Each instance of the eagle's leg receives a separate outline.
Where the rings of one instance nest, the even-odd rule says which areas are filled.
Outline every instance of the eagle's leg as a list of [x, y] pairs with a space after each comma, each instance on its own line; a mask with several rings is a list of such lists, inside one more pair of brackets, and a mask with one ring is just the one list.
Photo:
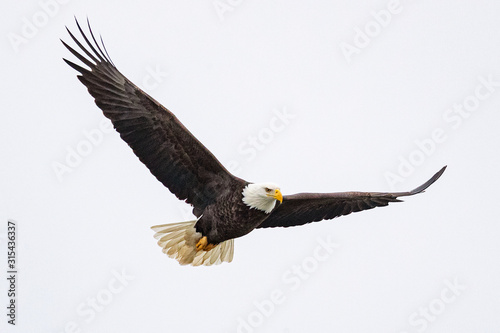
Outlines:
[[215, 245], [213, 244], [208, 243], [207, 237], [205, 236], [204, 236], [196, 243], [196, 247], [197, 251], [203, 250], [205, 251], [209, 251], [215, 247]]

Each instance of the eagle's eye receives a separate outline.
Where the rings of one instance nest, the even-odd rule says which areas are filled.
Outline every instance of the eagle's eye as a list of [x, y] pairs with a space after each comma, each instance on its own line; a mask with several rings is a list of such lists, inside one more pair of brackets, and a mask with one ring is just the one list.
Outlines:
[[272, 190], [266, 187], [265, 190], [267, 193], [270, 193], [271, 191]]

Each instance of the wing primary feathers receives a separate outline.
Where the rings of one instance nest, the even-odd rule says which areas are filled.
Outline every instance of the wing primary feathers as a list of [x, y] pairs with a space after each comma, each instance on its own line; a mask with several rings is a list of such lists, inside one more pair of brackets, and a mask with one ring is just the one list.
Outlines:
[[[93, 63], [97, 63], [99, 62], [97, 58], [83, 46], [80, 42], [72, 33], [69, 29], [69, 28], [66, 27], [66, 29], [70, 36], [80, 49], [89, 57], [95, 62]], [[76, 55], [75, 52], [78, 53], [74, 50], [70, 49], [71, 52], [81, 60], [83, 61], [81, 58], [87, 59], [80, 55], [81, 54]], [[63, 42], [66, 47], [68, 47], [66, 43]], [[84, 37], [85, 39], [87, 38], [85, 37]], [[86, 60], [87, 62], [89, 61], [87, 60]], [[81, 32], [81, 27], [80, 30]]]
[[[83, 30], [78, 22], [75, 17], [75, 20], [79, 31], [87, 44], [94, 53], [94, 55], [98, 57], [100, 61], [101, 61], [105, 62], [106, 60], [102, 57], [89, 40], [83, 31]], [[93, 39], [95, 40], [95, 39], [91, 30], [90, 29], [90, 33]], [[98, 62], [98, 60], [94, 60], [97, 62]]]
[[115, 66], [110, 56], [109, 55], [103, 40], [102, 36], [100, 36], [101, 43], [105, 52], [107, 56], [107, 60], [114, 66]]
[[[70, 34], [75, 41], [82, 50], [97, 63], [102, 62], [111, 64], [115, 68], [111, 60], [106, 57], [99, 46], [95, 38], [90, 25], [88, 17], [87, 21], [90, 34], [92, 39], [95, 43], [96, 49], [87, 37], [83, 31], [75, 16], [75, 20], [79, 31], [87, 44], [94, 53], [93, 55], [86, 49], [83, 46], [70, 32]], [[108, 66], [104, 66], [98, 69], [105, 71], [114, 81], [120, 82], [120, 77], [118, 77], [114, 70], [110, 69]], [[104, 42], [103, 45], [104, 48]], [[97, 58], [94, 57], [97, 56]]]
[[439, 179], [444, 172], [446, 170], [447, 166], [445, 166], [437, 172], [433, 177], [426, 182], [425, 183], [409, 192], [410, 194], [408, 195], [412, 195], [417, 194], [423, 192], [438, 179]]
[[64, 58], [62, 59], [71, 67], [81, 73], [84, 74], [84, 73], [88, 74], [91, 72], [82, 67], [77, 65], [70, 61]]
[[[63, 41], [61, 39], [61, 41], [66, 48], [76, 57], [86, 65], [91, 68], [96, 65], [90, 61], [75, 50], [70, 46]], [[78, 46], [79, 42], [77, 42], [77, 44]], [[93, 58], [91, 55], [89, 56], [92, 58]], [[96, 62], [98, 61], [96, 60], [95, 60]], [[71, 31], [70, 34], [71, 36]]]
[[[109, 60], [101, 49], [98, 42], [97, 42], [95, 37], [92, 31], [89, 20], [87, 17], [87, 23], [89, 30], [91, 36], [99, 52], [102, 57], [99, 58], [103, 60], [101, 61], [106, 61], [110, 62]], [[101, 39], [102, 41], [102, 38]]]

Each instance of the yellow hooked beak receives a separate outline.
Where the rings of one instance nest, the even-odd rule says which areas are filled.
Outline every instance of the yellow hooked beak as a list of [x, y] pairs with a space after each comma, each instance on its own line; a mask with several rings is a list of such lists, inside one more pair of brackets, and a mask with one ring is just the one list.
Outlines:
[[281, 191], [278, 189], [277, 188], [274, 192], [274, 194], [270, 194], [267, 196], [270, 196], [277, 200], [281, 203], [282, 203], [283, 199], [283, 197]]

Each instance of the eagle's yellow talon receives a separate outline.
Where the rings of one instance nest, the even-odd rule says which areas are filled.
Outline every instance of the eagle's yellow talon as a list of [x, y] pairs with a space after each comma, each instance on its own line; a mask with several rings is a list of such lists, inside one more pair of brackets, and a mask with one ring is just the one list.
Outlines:
[[207, 238], [208, 237], [204, 236], [197, 242], [196, 247], [197, 251], [204, 250], [208, 243]]
[[207, 237], [205, 236], [204, 236], [197, 242], [196, 247], [197, 251], [201, 251], [201, 250], [205, 251], [209, 251], [215, 247], [215, 245], [213, 244], [208, 243]]

